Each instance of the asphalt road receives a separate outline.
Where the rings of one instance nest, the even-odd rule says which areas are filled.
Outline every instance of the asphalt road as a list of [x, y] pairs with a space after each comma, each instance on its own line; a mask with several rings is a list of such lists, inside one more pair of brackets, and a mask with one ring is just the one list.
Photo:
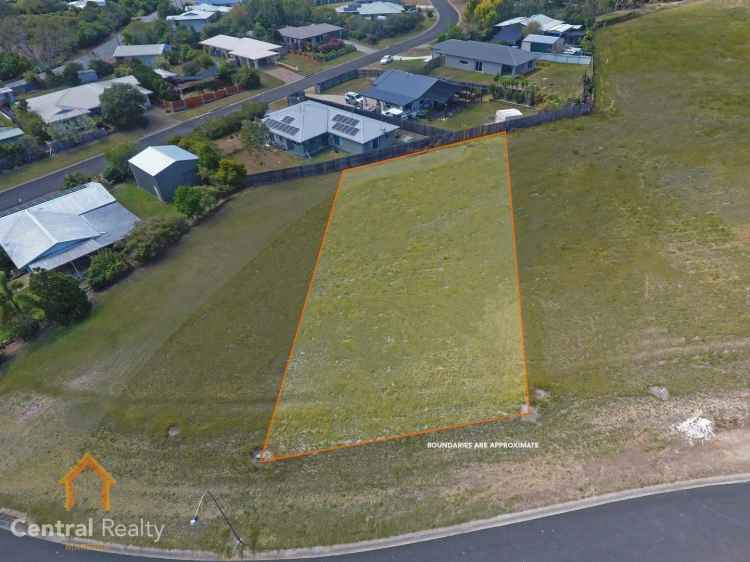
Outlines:
[[[458, 22], [458, 16], [447, 0], [433, 0], [433, 4], [440, 15], [437, 25], [421, 34], [402, 42], [335, 67], [326, 70], [302, 80], [266, 91], [251, 99], [268, 103], [284, 98], [293, 93], [301, 91], [320, 82], [334, 77], [354, 69], [361, 68], [378, 61], [386, 54], [395, 54], [432, 40]], [[99, 155], [75, 165], [14, 187], [0, 193], [0, 212], [30, 200], [42, 197], [57, 190], [62, 186], [64, 178], [68, 173], [77, 172], [92, 176], [97, 175], [104, 169], [104, 157]], [[165, 131], [153, 133], [140, 140], [140, 145], [144, 146], [164, 144], [173, 136], [187, 134], [207, 119], [212, 117], [226, 115], [237, 111], [239, 105], [221, 108], [201, 117], [179, 124]]]
[[[731, 484], [662, 494], [600, 506], [528, 522], [372, 552], [328, 558], [336, 562], [624, 562], [747, 562], [750, 558], [750, 484]], [[0, 558], [5, 562], [153, 562], [153, 559], [107, 554], [93, 551], [71, 552], [56, 544], [30, 539], [19, 539], [3, 531], [0, 535]]]

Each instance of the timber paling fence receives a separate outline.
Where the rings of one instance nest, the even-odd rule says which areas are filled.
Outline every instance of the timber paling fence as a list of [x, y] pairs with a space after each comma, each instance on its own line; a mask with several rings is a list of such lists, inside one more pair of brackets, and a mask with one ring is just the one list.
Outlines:
[[[493, 123], [458, 131], [450, 131], [427, 126], [409, 121], [396, 121], [404, 130], [415, 128], [430, 129], [432, 134], [421, 138], [365, 153], [317, 163], [297, 166], [248, 175], [243, 187], [251, 187], [337, 172], [350, 168], [422, 151], [429, 148], [503, 132], [530, 127], [562, 119], [573, 118], [590, 114], [594, 108], [592, 102], [570, 104], [558, 110], [544, 112], [500, 123]], [[355, 111], [349, 106], [344, 107], [326, 100], [326, 104], [344, 109], [350, 112], [367, 115], [369, 112]]]

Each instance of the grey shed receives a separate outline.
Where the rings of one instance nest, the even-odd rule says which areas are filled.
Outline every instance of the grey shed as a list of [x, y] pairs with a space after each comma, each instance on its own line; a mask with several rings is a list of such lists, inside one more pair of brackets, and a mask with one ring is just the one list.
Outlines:
[[198, 157], [184, 149], [174, 145], [148, 147], [128, 161], [138, 186], [152, 194], [163, 202], [173, 201], [176, 189], [180, 186], [191, 186], [199, 183], [199, 177], [197, 171]]

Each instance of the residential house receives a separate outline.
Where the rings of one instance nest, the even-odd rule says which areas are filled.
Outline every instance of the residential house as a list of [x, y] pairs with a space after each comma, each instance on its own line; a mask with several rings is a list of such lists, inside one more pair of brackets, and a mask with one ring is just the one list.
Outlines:
[[527, 52], [532, 53], [560, 53], [564, 48], [565, 43], [563, 38], [559, 36], [529, 34], [522, 40], [522, 49]]
[[[150, 95], [153, 92], [141, 87], [135, 76], [125, 76], [104, 81], [96, 82], [65, 89], [27, 99], [28, 110], [38, 114], [46, 125], [53, 128], [59, 132], [82, 130], [92, 127], [90, 116], [100, 113], [100, 97], [105, 90], [115, 84], [125, 84], [133, 86], [146, 96]], [[146, 99], [146, 107], [151, 107], [147, 96]]]
[[267, 114], [263, 121], [271, 133], [272, 143], [299, 156], [308, 157], [331, 147], [352, 154], [358, 154], [389, 146], [393, 143], [399, 127], [395, 125], [340, 109], [315, 101], [308, 100]]
[[12, 88], [8, 87], [2, 87], [0, 90], [0, 105], [4, 105], [8, 106], [15, 102], [16, 98], [15, 93]]
[[343, 28], [338, 26], [325, 23], [321, 23], [304, 26], [286, 26], [277, 30], [282, 39], [283, 44], [290, 50], [297, 51], [312, 49], [333, 39], [341, 39], [343, 36]]
[[90, 182], [71, 190], [55, 193], [52, 198], [27, 204], [13, 209], [0, 218], [0, 244], [18, 269], [30, 271], [37, 269], [52, 270], [91, 254], [126, 237], [137, 223], [139, 219], [119, 203], [100, 183]]
[[113, 56], [117, 63], [126, 62], [137, 60], [147, 66], [152, 67], [156, 64], [158, 58], [166, 55], [170, 49], [169, 45], [165, 44], [145, 44], [143, 45], [120, 45], [116, 47]]
[[390, 15], [397, 15], [402, 13], [406, 10], [402, 5], [393, 2], [376, 0], [371, 2], [364, 2], [360, 0], [346, 5], [342, 6], [336, 8], [337, 13], [358, 15], [370, 19], [382, 19]]
[[582, 25], [573, 25], [557, 19], [551, 18], [543, 14], [538, 14], [528, 17], [518, 17], [509, 19], [499, 23], [494, 26], [498, 31], [510, 26], [521, 25], [524, 31], [533, 23], [535, 28], [534, 34], [562, 37], [565, 42], [573, 44], [577, 44], [583, 36], [584, 30]]
[[90, 3], [95, 5], [99, 7], [103, 7], [106, 6], [106, 0], [77, 0], [75, 1], [67, 2], [68, 9], [77, 9], [82, 10]]
[[184, 12], [178, 15], [170, 15], [165, 18], [173, 29], [180, 27], [190, 28], [199, 34], [209, 22], [213, 21], [219, 17], [219, 13], [214, 11], [209, 12], [193, 9]]
[[98, 76], [95, 70], [91, 69], [85, 69], [77, 71], [78, 80], [80, 84], [86, 84], [98, 81]]
[[456, 93], [460, 91], [461, 87], [434, 77], [410, 73], [400, 70], [387, 70], [379, 76], [371, 87], [361, 92], [362, 97], [373, 100], [378, 104], [380, 110], [395, 107], [407, 113], [415, 112], [438, 105], [445, 105]]
[[203, 3], [193, 5], [192, 9], [205, 12], [216, 12], [220, 14], [225, 14], [231, 12], [232, 6], [218, 5]]
[[163, 146], [151, 146], [140, 152], [129, 160], [129, 166], [135, 178], [137, 185], [162, 201], [167, 202], [173, 201], [176, 189], [180, 186], [190, 186], [198, 184], [200, 181], [197, 170], [198, 162], [198, 157], [190, 152], [174, 145], [167, 145]]
[[0, 127], [0, 145], [8, 145], [13, 144], [17, 142], [24, 136], [24, 132], [20, 128], [12, 127]]
[[274, 65], [285, 51], [283, 46], [245, 37], [241, 38], [225, 35], [218, 35], [200, 42], [212, 56], [221, 56], [238, 64], [257, 68], [264, 66]]
[[202, 0], [202, 5], [206, 4], [216, 6], [226, 6], [231, 7], [241, 2], [241, 0]]
[[535, 68], [535, 59], [531, 54], [520, 49], [498, 44], [452, 39], [433, 45], [433, 57], [443, 57], [444, 63], [447, 67], [493, 75], [504, 75], [517, 76], [527, 74]]
[[496, 26], [495, 25], [496, 31], [491, 41], [495, 43], [498, 43], [509, 46], [516, 46], [520, 44], [523, 38], [523, 26], [518, 22], [500, 27]]

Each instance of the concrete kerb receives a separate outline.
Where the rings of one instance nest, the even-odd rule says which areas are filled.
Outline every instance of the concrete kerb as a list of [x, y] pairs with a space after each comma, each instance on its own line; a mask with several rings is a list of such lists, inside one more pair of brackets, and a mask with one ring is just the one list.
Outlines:
[[[658, 495], [716, 486], [750, 483], [750, 472], [732, 475], [713, 477], [663, 484], [617, 492], [494, 517], [436, 529], [405, 534], [393, 537], [330, 546], [280, 550], [263, 552], [248, 558], [233, 558], [229, 560], [246, 561], [264, 561], [298, 559], [311, 559], [354, 554], [397, 547], [434, 540], [500, 527], [517, 524], [614, 503]], [[70, 541], [60, 537], [43, 539], [55, 543], [69, 545], [114, 554], [177, 560], [210, 561], [227, 560], [211, 552], [182, 550], [163, 550], [87, 541]], [[20, 513], [0, 509], [0, 528], [9, 528], [9, 518], [23, 517]]]

